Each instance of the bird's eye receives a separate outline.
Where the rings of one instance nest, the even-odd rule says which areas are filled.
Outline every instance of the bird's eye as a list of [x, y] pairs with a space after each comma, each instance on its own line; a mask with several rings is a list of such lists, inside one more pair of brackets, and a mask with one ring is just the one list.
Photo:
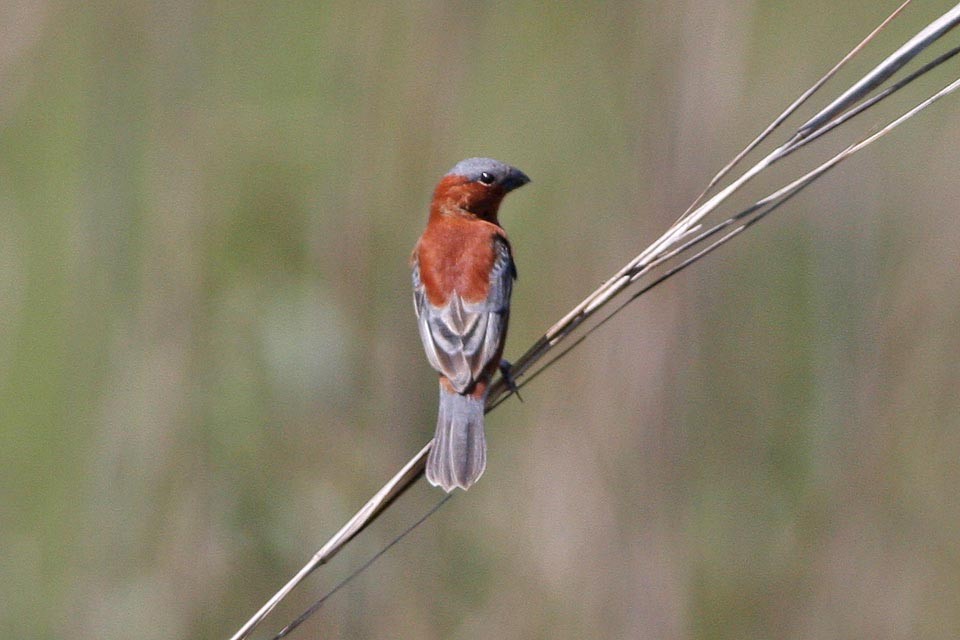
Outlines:
[[494, 175], [488, 172], [482, 172], [479, 178], [480, 182], [485, 185], [492, 185], [496, 179]]

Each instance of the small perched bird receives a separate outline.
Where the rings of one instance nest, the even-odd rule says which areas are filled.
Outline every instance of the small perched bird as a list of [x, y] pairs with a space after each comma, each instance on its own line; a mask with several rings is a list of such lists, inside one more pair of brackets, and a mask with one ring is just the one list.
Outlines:
[[467, 489], [482, 475], [486, 462], [486, 446], [483, 427], [485, 403], [490, 379], [501, 364], [507, 329], [512, 282], [516, 275], [510, 244], [498, 220], [498, 207], [507, 193], [531, 181], [521, 170], [489, 158], [470, 158], [455, 165], [440, 181], [433, 194], [428, 223], [412, 254], [414, 301], [421, 339], [429, 362], [439, 374], [440, 397], [436, 431], [426, 465], [427, 481], [449, 492], [456, 487]]

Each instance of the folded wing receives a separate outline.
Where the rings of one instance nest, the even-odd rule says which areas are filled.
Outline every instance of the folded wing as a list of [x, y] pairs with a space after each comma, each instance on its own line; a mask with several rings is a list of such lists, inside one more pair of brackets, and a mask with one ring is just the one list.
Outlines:
[[491, 360], [497, 357], [507, 324], [512, 281], [516, 274], [509, 247], [504, 239], [494, 236], [495, 261], [491, 270], [488, 294], [485, 300], [470, 302], [466, 301], [455, 291], [444, 306], [436, 307], [430, 304], [420, 277], [419, 266], [415, 264], [413, 272], [414, 302], [420, 334], [427, 357], [433, 367], [447, 378], [458, 393], [464, 393], [478, 379]]

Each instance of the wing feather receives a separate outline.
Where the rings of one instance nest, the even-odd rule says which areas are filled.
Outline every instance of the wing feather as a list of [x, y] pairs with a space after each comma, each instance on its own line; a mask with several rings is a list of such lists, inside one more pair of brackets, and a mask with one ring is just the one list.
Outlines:
[[433, 368], [446, 377], [458, 393], [463, 393], [480, 377], [483, 371], [498, 354], [507, 324], [512, 283], [516, 273], [509, 245], [501, 236], [493, 236], [494, 248], [496, 255], [491, 272], [487, 299], [477, 302], [465, 302], [457, 292], [453, 293], [444, 307], [435, 307], [428, 300], [419, 272], [419, 265], [415, 262], [413, 272], [414, 302], [420, 335], [428, 360]]

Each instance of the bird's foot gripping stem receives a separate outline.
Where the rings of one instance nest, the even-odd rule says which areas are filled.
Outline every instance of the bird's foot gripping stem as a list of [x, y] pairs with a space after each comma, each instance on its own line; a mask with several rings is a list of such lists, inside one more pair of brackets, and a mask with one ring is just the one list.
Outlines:
[[511, 373], [512, 369], [512, 364], [505, 359], [501, 359], [499, 365], [499, 370], [504, 380], [506, 387], [522, 402], [524, 402], [519, 392], [519, 389], [517, 384]]

